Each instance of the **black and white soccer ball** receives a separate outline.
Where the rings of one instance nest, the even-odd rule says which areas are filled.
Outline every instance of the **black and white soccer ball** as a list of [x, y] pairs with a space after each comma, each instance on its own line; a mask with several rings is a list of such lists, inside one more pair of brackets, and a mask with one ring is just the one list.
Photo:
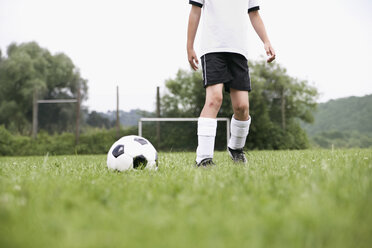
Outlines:
[[130, 136], [125, 136], [121, 138], [112, 145], [108, 153], [107, 158], [107, 164], [108, 168], [114, 170], [123, 171], [131, 169], [152, 169], [157, 170], [158, 166], [157, 162], [158, 158], [156, 149], [153, 146], [148, 140], [144, 138], [139, 136], [132, 135]]

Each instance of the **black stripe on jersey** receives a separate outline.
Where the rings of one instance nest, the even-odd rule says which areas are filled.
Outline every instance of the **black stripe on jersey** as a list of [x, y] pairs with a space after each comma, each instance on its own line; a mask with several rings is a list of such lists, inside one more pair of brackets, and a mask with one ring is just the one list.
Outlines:
[[194, 5], [198, 7], [202, 8], [203, 5], [200, 3], [190, 0], [189, 3], [190, 4]]
[[258, 6], [254, 7], [253, 7], [249, 9], [248, 8], [248, 13], [259, 10], [261, 8]]

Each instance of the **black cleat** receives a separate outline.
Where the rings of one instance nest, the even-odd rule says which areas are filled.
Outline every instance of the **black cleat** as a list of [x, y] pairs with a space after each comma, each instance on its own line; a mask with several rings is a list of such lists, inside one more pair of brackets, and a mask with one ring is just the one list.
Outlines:
[[204, 167], [215, 166], [215, 164], [212, 159], [213, 158], [207, 158], [203, 159], [200, 163], [196, 163], [196, 166], [199, 167]]
[[228, 146], [228, 151], [230, 156], [235, 163], [247, 163], [247, 160], [243, 150], [243, 148], [234, 150], [229, 147]]

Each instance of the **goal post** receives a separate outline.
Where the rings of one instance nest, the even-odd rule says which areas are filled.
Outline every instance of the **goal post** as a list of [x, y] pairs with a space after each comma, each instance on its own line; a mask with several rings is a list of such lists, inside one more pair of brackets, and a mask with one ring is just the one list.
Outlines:
[[[141, 136], [142, 136], [142, 123], [145, 122], [197, 122], [199, 118], [140, 118], [138, 124], [138, 135]], [[226, 122], [226, 148], [227, 150], [228, 143], [230, 136], [230, 119], [228, 118], [216, 118], [217, 121], [221, 121]]]

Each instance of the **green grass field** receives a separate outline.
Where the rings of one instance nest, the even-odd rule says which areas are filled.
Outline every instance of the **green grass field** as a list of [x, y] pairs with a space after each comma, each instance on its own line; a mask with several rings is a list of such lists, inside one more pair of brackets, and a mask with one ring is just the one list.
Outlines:
[[366, 150], [345, 150], [265, 151], [249, 152], [247, 165], [234, 165], [224, 152], [217, 152], [214, 157], [218, 167], [205, 169], [193, 167], [194, 153], [160, 153], [159, 171], [130, 171], [119, 173], [107, 170], [105, 162], [107, 156], [0, 157], [0, 247], [210, 247], [358, 247], [372, 247], [372, 149]]

